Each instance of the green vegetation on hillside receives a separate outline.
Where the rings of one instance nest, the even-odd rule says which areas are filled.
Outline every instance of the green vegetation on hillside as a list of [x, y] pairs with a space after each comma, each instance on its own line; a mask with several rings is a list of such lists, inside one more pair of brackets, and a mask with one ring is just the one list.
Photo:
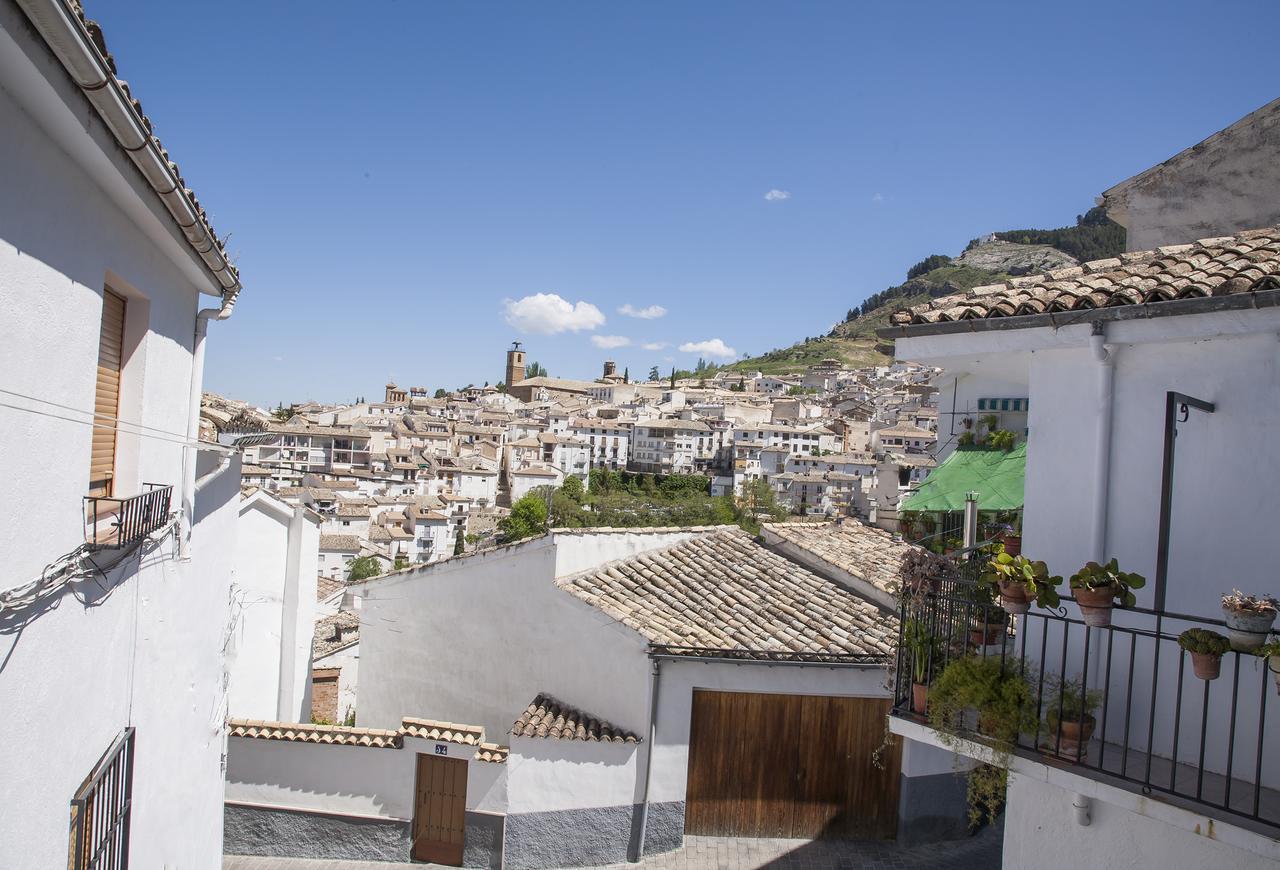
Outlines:
[[[1083, 215], [1077, 217], [1076, 226], [1047, 230], [1014, 230], [996, 233], [997, 239], [1022, 244], [1041, 244], [1051, 246], [1068, 254], [1082, 262], [1119, 256], [1125, 250], [1126, 230], [1108, 218], [1103, 208], [1099, 206], [1091, 209]], [[976, 240], [970, 243], [971, 248]]]

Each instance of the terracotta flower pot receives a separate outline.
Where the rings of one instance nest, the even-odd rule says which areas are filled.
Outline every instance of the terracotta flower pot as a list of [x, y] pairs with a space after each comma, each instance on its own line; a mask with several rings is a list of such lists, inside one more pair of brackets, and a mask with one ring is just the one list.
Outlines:
[[1112, 623], [1112, 612], [1114, 605], [1115, 590], [1113, 586], [1096, 589], [1077, 588], [1073, 590], [1076, 601], [1081, 611], [1084, 622], [1090, 627], [1109, 627]]
[[1080, 721], [1064, 718], [1059, 722], [1056, 711], [1051, 710], [1048, 717], [1051, 731], [1047, 745], [1051, 750], [1056, 746], [1058, 754], [1067, 758], [1083, 760], [1087, 755], [1087, 745], [1096, 727], [1096, 719], [1087, 713]]
[[970, 644], [975, 647], [990, 646], [999, 643], [1004, 630], [1004, 624], [978, 624], [971, 627], [968, 634]]
[[1190, 652], [1195, 677], [1205, 680], [1212, 680], [1219, 677], [1221, 668], [1221, 656], [1207, 653]]
[[924, 683], [913, 683], [912, 690], [912, 708], [913, 712], [922, 715], [926, 713], [927, 701], [928, 685]]
[[1031, 602], [1026, 583], [1014, 581], [1000, 581], [999, 586], [1001, 597], [1001, 603], [1005, 610], [1016, 615], [1026, 614], [1029, 610]]
[[1276, 617], [1275, 611], [1268, 612], [1238, 611], [1224, 606], [1222, 609], [1232, 649], [1243, 652], [1251, 652], [1259, 648], [1264, 644]]
[[1016, 556], [1021, 554], [1021, 539], [1023, 537], [1019, 534], [1005, 533], [1002, 537], [1002, 539], [1006, 553], [1011, 556]]

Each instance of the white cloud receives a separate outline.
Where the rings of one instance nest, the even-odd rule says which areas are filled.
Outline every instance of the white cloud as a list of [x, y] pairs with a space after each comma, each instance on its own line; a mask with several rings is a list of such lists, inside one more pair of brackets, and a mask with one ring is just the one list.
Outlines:
[[514, 300], [504, 300], [504, 316], [507, 323], [522, 332], [551, 335], [566, 331], [591, 330], [605, 324], [605, 316], [595, 305], [582, 301], [572, 304], [556, 294], [539, 293]]
[[768, 191], [764, 194], [764, 199], [771, 202], [788, 200], [791, 196], [791, 192], [784, 190], [775, 188]]
[[592, 335], [590, 340], [595, 347], [603, 349], [613, 349], [627, 346], [631, 344], [631, 340], [625, 336], [609, 335]]
[[873, 194], [871, 198], [871, 202], [877, 204], [884, 202], [884, 196], [878, 192]]
[[737, 356], [737, 351], [726, 345], [720, 338], [713, 338], [708, 340], [697, 342], [689, 342], [679, 345], [679, 351], [686, 353], [696, 353], [716, 358], [730, 359]]
[[651, 342], [642, 344], [643, 350], [656, 351], [665, 349], [667, 346], [667, 342]]
[[652, 305], [642, 308], [637, 309], [628, 303], [618, 309], [618, 313], [627, 316], [642, 319], [653, 319], [660, 318], [667, 314], [667, 309], [659, 305]]

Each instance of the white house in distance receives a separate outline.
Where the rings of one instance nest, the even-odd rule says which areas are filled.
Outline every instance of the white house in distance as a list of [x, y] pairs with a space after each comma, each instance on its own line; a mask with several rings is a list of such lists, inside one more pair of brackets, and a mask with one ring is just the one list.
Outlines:
[[[96, 25], [84, 19], [78, 4], [45, 0], [5, 1], [0, 4], [0, 292], [5, 304], [0, 323], [0, 442], [8, 496], [2, 506], [6, 574], [0, 590], [0, 633], [5, 636], [0, 701], [6, 711], [0, 760], [6, 791], [0, 816], [0, 867], [85, 867], [92, 852], [100, 866], [212, 868], [221, 867], [226, 643], [234, 568], [240, 466], [233, 450], [197, 441], [206, 324], [229, 316], [241, 285], [200, 207], [119, 78]], [[53, 744], [32, 735], [61, 735]]]
[[[244, 723], [246, 738], [230, 745], [228, 838], [243, 853], [309, 855], [355, 824], [380, 834], [345, 841], [341, 857], [402, 860], [421, 849], [452, 849], [465, 866], [551, 867], [605, 864], [678, 847], [685, 835], [895, 837], [901, 824], [954, 828], [963, 811], [963, 788], [946, 787], [950, 818], [935, 798], [930, 818], [901, 804], [902, 780], [922, 771], [949, 773], [949, 754], [918, 746], [909, 771], [891, 747], [881, 769], [870, 758], [884, 737], [885, 677], [897, 617], [867, 599], [894, 587], [891, 576], [865, 560], [899, 559], [904, 544], [847, 520], [839, 534], [857, 542], [837, 563], [811, 553], [805, 566], [760, 546], [737, 527], [567, 530], [362, 582], [349, 590], [360, 599], [359, 727], [300, 731], [279, 723]], [[454, 760], [444, 787], [409, 802], [395, 790], [436, 753]], [[359, 756], [381, 765], [390, 748], [371, 748], [398, 739], [403, 755], [380, 772], [342, 761], [341, 773], [321, 764], [324, 755]], [[412, 720], [435, 722], [436, 740], [408, 751]], [[442, 816], [453, 821], [421, 839], [417, 820]]]
[[[1069, 576], [1090, 560], [1109, 560], [1148, 578], [1133, 610], [1116, 610], [1113, 627], [1086, 634], [1074, 602], [1064, 602], [1066, 616], [1035, 608], [1019, 621], [1009, 643], [1042, 663], [1048, 674], [1078, 679], [1106, 694], [1094, 711], [1097, 728], [1084, 759], [1049, 758], [1026, 736], [1013, 757], [1004, 830], [1005, 867], [1168, 866], [1274, 867], [1280, 858], [1280, 758], [1270, 743], [1280, 731], [1280, 713], [1266, 669], [1251, 654], [1227, 653], [1219, 680], [1198, 680], [1178, 647], [1178, 634], [1191, 627], [1219, 628], [1219, 597], [1236, 587], [1260, 594], [1277, 594], [1273, 513], [1280, 476], [1280, 453], [1268, 447], [1280, 422], [1280, 384], [1274, 376], [1280, 320], [1280, 227], [1272, 226], [1138, 252], [942, 298], [899, 314], [880, 335], [895, 338], [900, 356], [943, 367], [943, 393], [954, 392], [960, 407], [973, 407], [982, 396], [1026, 398], [1028, 436], [1022, 550], [1057, 574]], [[911, 743], [937, 745], [938, 733], [899, 706], [890, 724]], [[974, 757], [987, 758], [980, 740], [963, 750]], [[1232, 165], [1218, 153], [1206, 165]]]

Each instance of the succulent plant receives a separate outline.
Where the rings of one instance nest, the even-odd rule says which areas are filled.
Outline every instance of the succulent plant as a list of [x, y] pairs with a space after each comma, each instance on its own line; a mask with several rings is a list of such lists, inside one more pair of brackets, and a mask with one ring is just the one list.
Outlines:
[[1230, 641], [1223, 635], [1213, 631], [1201, 628], [1193, 628], [1180, 633], [1178, 640], [1179, 646], [1188, 652], [1217, 656], [1223, 655], [1231, 648]]
[[1062, 583], [1062, 577], [1049, 574], [1046, 563], [1042, 561], [1032, 561], [1021, 555], [1011, 556], [1005, 552], [999, 552], [988, 562], [988, 570], [982, 574], [980, 579], [984, 582], [994, 585], [1001, 583], [1023, 583], [1038, 605], [1045, 608], [1056, 607], [1061, 603], [1056, 587]]
[[1278, 601], [1274, 597], [1247, 595], [1237, 590], [1233, 590], [1231, 594], [1222, 596], [1222, 606], [1232, 611], [1259, 614], [1276, 614]]
[[1115, 558], [1104, 564], [1091, 561], [1070, 577], [1070, 589], [1080, 589], [1097, 590], [1110, 588], [1114, 590], [1114, 598], [1124, 606], [1131, 607], [1136, 604], [1136, 598], [1131, 590], [1145, 587], [1145, 578], [1139, 574], [1121, 571]]

